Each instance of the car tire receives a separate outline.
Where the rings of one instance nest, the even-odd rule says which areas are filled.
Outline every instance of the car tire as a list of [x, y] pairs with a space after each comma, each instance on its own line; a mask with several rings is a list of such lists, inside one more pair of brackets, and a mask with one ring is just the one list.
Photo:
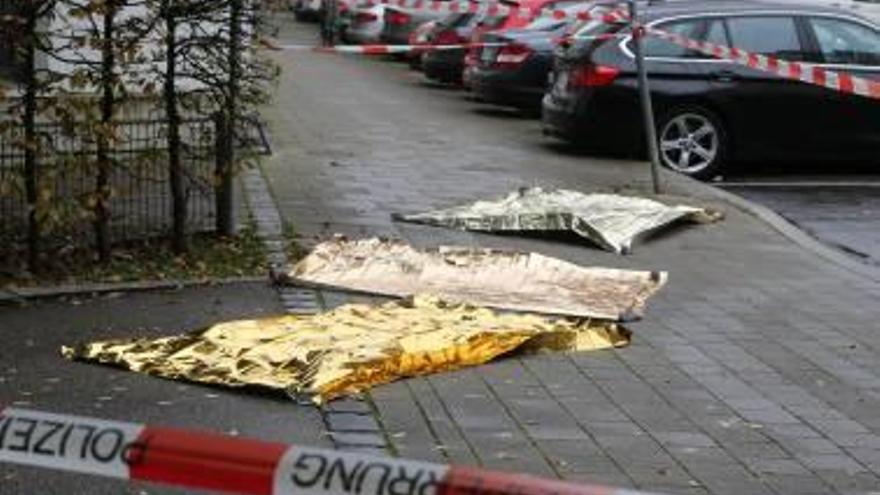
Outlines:
[[698, 105], [683, 105], [674, 107], [663, 113], [657, 124], [657, 138], [661, 164], [675, 171], [699, 180], [709, 180], [719, 175], [726, 168], [729, 145], [728, 134], [720, 118], [712, 111]]

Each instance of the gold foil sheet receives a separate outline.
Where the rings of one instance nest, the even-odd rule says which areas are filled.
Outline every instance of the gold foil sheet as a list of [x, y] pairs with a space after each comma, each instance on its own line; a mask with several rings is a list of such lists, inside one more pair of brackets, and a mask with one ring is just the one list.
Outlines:
[[238, 387], [252, 385], [284, 390], [293, 395], [310, 395], [317, 404], [341, 396], [362, 392], [373, 386], [402, 378], [452, 370], [481, 364], [516, 350], [583, 351], [625, 346], [629, 343], [629, 331], [612, 322], [569, 318], [552, 319], [535, 315], [496, 312], [472, 305], [447, 303], [433, 296], [421, 296], [376, 306], [348, 305], [314, 316], [290, 316], [225, 322], [191, 334], [153, 339], [142, 338], [112, 340], [62, 348], [65, 358], [114, 365], [138, 372], [172, 379]]
[[397, 220], [467, 230], [492, 232], [529, 231], [569, 231], [589, 240], [604, 249], [622, 254], [630, 252], [634, 241], [678, 221], [684, 220], [700, 223], [716, 222], [723, 217], [720, 212], [683, 205], [669, 206], [650, 199], [609, 194], [587, 194], [563, 189], [548, 191], [535, 187], [515, 191], [500, 199], [492, 201], [479, 201], [465, 205], [423, 213], [392, 216]]
[[402, 242], [372, 239], [350, 241], [341, 238], [319, 244], [312, 252], [295, 265], [289, 275], [294, 283], [317, 285], [398, 297], [405, 297], [428, 292], [451, 302], [467, 302], [483, 306], [509, 310], [625, 321], [640, 317], [645, 303], [666, 282], [665, 272], [634, 271], [582, 266], [538, 254], [475, 248], [449, 247], [427, 250], [418, 250]]

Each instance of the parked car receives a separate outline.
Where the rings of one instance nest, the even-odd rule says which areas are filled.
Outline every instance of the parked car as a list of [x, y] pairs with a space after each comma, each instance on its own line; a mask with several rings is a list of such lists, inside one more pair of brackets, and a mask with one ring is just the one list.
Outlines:
[[[490, 46], [480, 49], [480, 57], [473, 66], [470, 76], [470, 87], [478, 99], [486, 102], [518, 107], [530, 111], [540, 110], [549, 72], [552, 68], [554, 51], [559, 42], [572, 34], [586, 22], [571, 15], [563, 19], [547, 16], [537, 18], [523, 29], [488, 32], [481, 39]], [[606, 12], [610, 10], [607, 6], [595, 6], [591, 8], [587, 2], [575, 2], [554, 7], [570, 14], [585, 11], [593, 13]]]
[[[444, 45], [467, 44], [477, 26], [486, 19], [485, 8], [479, 13], [460, 13], [452, 14], [437, 22], [431, 30], [426, 33], [426, 42], [430, 45]], [[461, 81], [466, 49], [456, 50], [426, 51], [422, 57], [422, 63], [425, 76], [429, 79], [449, 83], [457, 83]]]
[[323, 0], [291, 0], [291, 7], [297, 21], [319, 21], [323, 13]]
[[345, 38], [348, 43], [362, 44], [379, 43], [384, 23], [384, 13], [386, 6], [382, 4], [370, 6], [356, 6], [348, 13], [348, 26], [345, 33]]
[[[721, 173], [731, 161], [747, 158], [775, 158], [783, 155], [863, 152], [875, 158], [880, 145], [880, 102], [792, 80], [706, 56], [652, 36], [646, 40], [645, 49], [662, 162], [671, 169], [703, 180]], [[880, 81], [880, 27], [851, 11], [806, 4], [760, 2], [755, 0], [696, 0], [654, 6], [647, 14], [647, 25], [694, 39], [734, 47], [791, 61], [800, 61]], [[609, 40], [588, 39], [591, 35], [616, 31], [627, 36], [623, 28], [595, 23], [577, 32], [570, 47], [558, 49], [550, 88], [543, 100], [543, 125], [545, 132], [575, 142], [612, 145], [624, 150], [643, 150], [644, 134], [639, 104], [631, 36]]]
[[[542, 10], [549, 9], [560, 9], [565, 6], [582, 0], [523, 0], [511, 3], [521, 6], [521, 12], [517, 15], [504, 14], [485, 18], [473, 31], [470, 42], [476, 44], [483, 42], [483, 35], [490, 32], [500, 32], [524, 28], [539, 16]], [[481, 55], [481, 48], [475, 47], [467, 51], [464, 60], [464, 66], [462, 80], [465, 87], [470, 89], [470, 75], [478, 63]]]
[[[391, 44], [404, 45], [408, 43], [410, 34], [420, 26], [427, 22], [434, 20], [440, 20], [447, 16], [448, 12], [426, 8], [420, 9], [415, 9], [403, 7], [395, 5], [388, 5], [384, 13], [384, 24], [380, 39], [385, 43]], [[472, 0], [474, 4], [477, 1]]]

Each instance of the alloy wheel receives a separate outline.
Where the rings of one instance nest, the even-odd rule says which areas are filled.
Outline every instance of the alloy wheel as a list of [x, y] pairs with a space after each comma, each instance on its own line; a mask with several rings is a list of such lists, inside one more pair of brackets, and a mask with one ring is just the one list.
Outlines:
[[676, 116], [668, 121], [662, 130], [660, 136], [660, 154], [665, 165], [674, 170], [690, 175], [696, 174], [710, 167], [717, 158], [719, 151], [719, 131], [710, 119], [702, 115], [694, 113], [684, 113]]

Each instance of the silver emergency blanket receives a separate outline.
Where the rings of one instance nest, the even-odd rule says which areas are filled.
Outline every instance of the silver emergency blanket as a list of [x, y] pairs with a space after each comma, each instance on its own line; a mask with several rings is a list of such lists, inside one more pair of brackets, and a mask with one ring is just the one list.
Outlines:
[[293, 283], [322, 286], [398, 297], [431, 294], [453, 303], [466, 303], [506, 310], [595, 318], [614, 321], [629, 321], [640, 317], [645, 303], [665, 282], [666, 274], [662, 272], [636, 271], [581, 266], [539, 254], [464, 247], [444, 247], [428, 250], [418, 250], [403, 242], [373, 239], [351, 241], [339, 238], [318, 245], [312, 252], [295, 265], [289, 275]]
[[491, 232], [530, 231], [570, 231], [593, 242], [604, 249], [620, 254], [630, 253], [634, 241], [675, 222], [685, 220], [700, 223], [708, 223], [720, 220], [723, 215], [719, 212], [706, 209], [682, 205], [670, 206], [650, 199], [609, 194], [586, 194], [575, 191], [562, 189], [546, 191], [539, 187], [520, 189], [496, 201], [479, 201], [470, 204], [418, 214], [392, 215], [395, 220], [468, 230]]

